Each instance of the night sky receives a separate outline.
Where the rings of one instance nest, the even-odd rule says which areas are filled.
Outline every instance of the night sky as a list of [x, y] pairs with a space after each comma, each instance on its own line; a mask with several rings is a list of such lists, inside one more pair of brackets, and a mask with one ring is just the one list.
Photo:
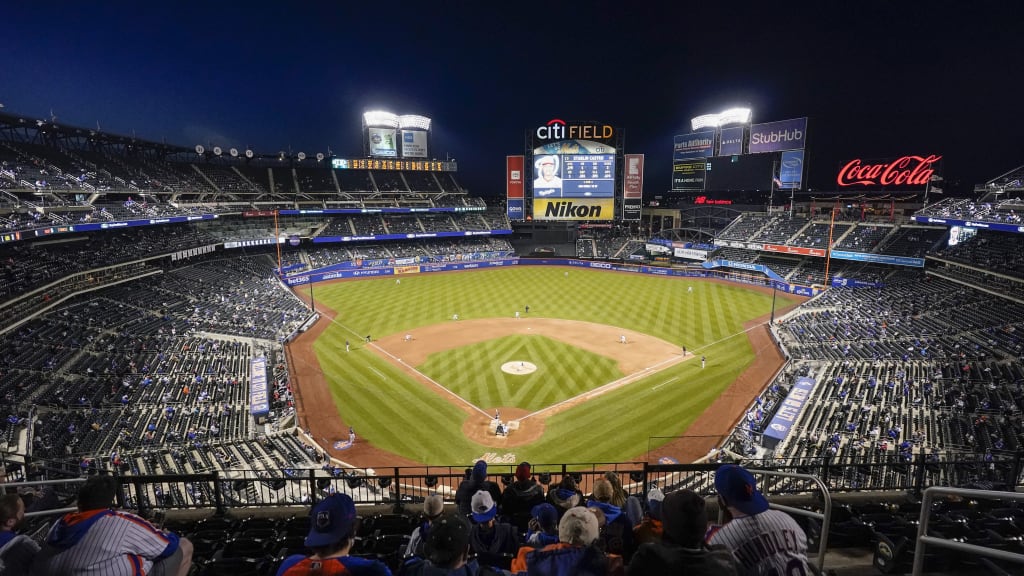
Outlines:
[[53, 113], [60, 124], [95, 127], [98, 121], [103, 131], [189, 146], [250, 147], [263, 154], [285, 150], [361, 156], [360, 118], [363, 111], [378, 108], [433, 117], [432, 156], [457, 158], [462, 182], [475, 195], [504, 194], [504, 156], [524, 153], [524, 131], [554, 118], [603, 121], [625, 129], [627, 152], [647, 154], [646, 195], [669, 189], [672, 134], [689, 132], [689, 118], [738, 104], [752, 107], [755, 122], [810, 116], [808, 162], [811, 188], [830, 190], [840, 161], [917, 154], [943, 154], [941, 172], [964, 190], [1024, 163], [1020, 106], [1024, 81], [1024, 10], [1015, 2], [708, 2], [705, 7], [693, 2], [342, 2], [134, 2], [130, 3], [18, 2], [6, 5], [0, 95], [5, 112], [46, 119]]

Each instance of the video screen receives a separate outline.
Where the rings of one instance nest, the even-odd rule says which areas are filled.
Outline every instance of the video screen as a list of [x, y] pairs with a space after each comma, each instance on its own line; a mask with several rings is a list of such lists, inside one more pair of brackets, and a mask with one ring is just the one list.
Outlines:
[[614, 198], [615, 188], [615, 154], [541, 154], [534, 157], [534, 173], [533, 196], [539, 198]]
[[778, 154], [766, 153], [715, 157], [708, 159], [705, 190], [710, 191], [767, 191], [772, 189], [773, 168], [778, 160]]

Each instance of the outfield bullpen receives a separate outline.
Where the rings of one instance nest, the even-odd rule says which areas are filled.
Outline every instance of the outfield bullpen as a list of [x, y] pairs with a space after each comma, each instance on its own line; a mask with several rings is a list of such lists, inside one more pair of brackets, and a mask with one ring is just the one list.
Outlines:
[[[651, 437], [692, 434], [691, 425], [702, 433], [730, 426], [781, 361], [763, 326], [771, 307], [772, 290], [713, 280], [661, 277], [573, 268], [517, 266], [490, 270], [402, 276], [400, 285], [393, 277], [316, 284], [313, 290], [317, 307], [326, 317], [289, 346], [301, 422], [325, 448], [346, 437], [349, 424], [359, 435], [355, 447], [332, 454], [363, 466], [424, 463], [463, 464], [486, 454], [491, 461], [574, 462], [622, 461], [648, 458]], [[707, 450], [706, 444], [675, 442], [652, 453], [685, 460]], [[489, 434], [488, 424], [497, 409], [505, 421], [518, 421], [521, 427], [505, 438]], [[507, 362], [532, 364], [537, 371], [513, 375], [500, 369]], [[799, 299], [779, 292], [777, 311], [795, 305]], [[707, 367], [701, 370], [700, 355], [707, 356]], [[297, 290], [308, 301], [309, 287]], [[762, 360], [755, 365], [755, 346]]]

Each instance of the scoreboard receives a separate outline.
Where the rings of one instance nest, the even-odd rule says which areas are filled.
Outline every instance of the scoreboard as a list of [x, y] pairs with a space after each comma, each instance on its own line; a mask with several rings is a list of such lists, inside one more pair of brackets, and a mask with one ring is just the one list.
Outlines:
[[569, 155], [563, 156], [564, 171], [562, 197], [614, 197], [615, 169], [615, 156], [608, 153], [600, 155]]

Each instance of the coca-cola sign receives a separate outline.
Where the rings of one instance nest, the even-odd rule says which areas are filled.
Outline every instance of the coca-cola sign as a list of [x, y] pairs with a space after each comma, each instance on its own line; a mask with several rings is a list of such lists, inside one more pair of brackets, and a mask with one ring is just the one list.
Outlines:
[[934, 165], [943, 157], [936, 155], [920, 156], [908, 155], [886, 163], [865, 163], [859, 158], [846, 163], [840, 170], [837, 179], [838, 186], [908, 186], [912, 185], [925, 186], [934, 174]]

